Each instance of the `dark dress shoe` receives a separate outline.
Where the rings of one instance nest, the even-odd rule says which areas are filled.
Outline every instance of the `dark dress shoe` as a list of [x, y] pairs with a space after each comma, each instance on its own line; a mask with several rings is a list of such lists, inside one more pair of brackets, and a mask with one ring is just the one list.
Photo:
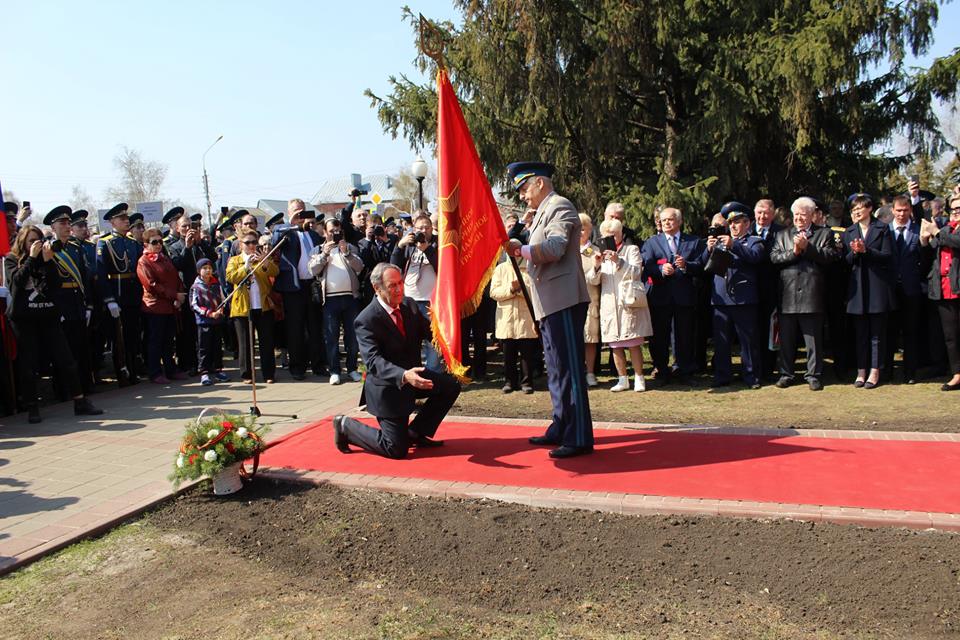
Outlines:
[[762, 385], [758, 382], [754, 382], [749, 385], [750, 390], [756, 390], [761, 389]]
[[32, 404], [27, 407], [28, 417], [28, 423], [32, 424], [36, 424], [42, 421], [37, 404]]
[[528, 385], [523, 385], [521, 388], [523, 393], [526, 394], [530, 394], [534, 393], [534, 390], [532, 386]]
[[546, 436], [535, 436], [528, 439], [529, 444], [540, 446], [553, 446], [558, 444], [555, 440], [551, 439]]
[[865, 386], [865, 380], [861, 380], [857, 379], [852, 385], [856, 388], [861, 388]]
[[952, 384], [946, 384], [946, 383], [941, 386], [941, 391], [953, 391], [960, 390], [960, 384], [950, 385]]
[[549, 452], [549, 457], [556, 459], [561, 459], [574, 457], [589, 454], [593, 452], [593, 447], [574, 447], [563, 445]]
[[864, 390], [865, 389], [873, 389], [879, 386], [879, 380], [878, 382], [874, 382], [866, 381], [863, 385]]
[[351, 453], [347, 436], [343, 429], [342, 422], [345, 416], [341, 415], [336, 415], [333, 420], [333, 427], [335, 440], [335, 444], [338, 450], [343, 453]]
[[514, 390], [513, 386], [509, 383], [507, 383], [501, 389], [502, 393], [507, 394], [512, 393]]
[[83, 398], [74, 400], [74, 412], [76, 416], [87, 415], [103, 415], [103, 410], [96, 407], [85, 397]]
[[912, 385], [916, 384], [916, 379], [913, 377], [911, 377], [906, 379], [904, 383], [908, 385]]
[[819, 379], [815, 378], [811, 378], [808, 383], [811, 391], [819, 391], [823, 389], [823, 384]]
[[792, 385], [794, 381], [791, 377], [784, 376], [779, 378], [779, 379], [775, 384], [776, 387], [781, 389], [789, 387]]
[[417, 436], [413, 441], [413, 446], [419, 448], [433, 448], [440, 447], [444, 445], [444, 440], [437, 440], [424, 436]]

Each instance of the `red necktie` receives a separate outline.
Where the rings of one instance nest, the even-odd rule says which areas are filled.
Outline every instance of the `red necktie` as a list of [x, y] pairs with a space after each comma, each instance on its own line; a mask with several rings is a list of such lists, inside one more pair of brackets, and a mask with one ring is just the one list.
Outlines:
[[404, 325], [401, 314], [399, 308], [392, 310], [392, 315], [395, 321], [396, 326], [403, 337], [407, 337], [406, 336]]

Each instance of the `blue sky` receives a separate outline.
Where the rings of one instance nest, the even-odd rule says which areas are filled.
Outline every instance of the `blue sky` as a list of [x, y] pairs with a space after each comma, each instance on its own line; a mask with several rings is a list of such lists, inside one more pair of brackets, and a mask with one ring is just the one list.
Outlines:
[[[111, 161], [123, 144], [169, 166], [163, 196], [203, 207], [201, 154], [222, 133], [225, 138], [206, 156], [213, 205], [254, 205], [259, 198], [311, 197], [323, 180], [352, 173], [395, 173], [417, 156], [404, 141], [385, 136], [363, 90], [369, 88], [382, 97], [388, 93], [387, 77], [404, 73], [420, 80], [413, 66], [415, 47], [411, 26], [400, 21], [402, 2], [359, 0], [344, 2], [247, 1], [79, 2], [44, 0], [0, 3], [0, 21], [7, 36], [0, 51], [0, 85], [6, 97], [0, 119], [0, 182], [42, 212], [70, 200], [72, 185], [81, 185], [102, 206], [106, 189], [119, 181]], [[944, 55], [959, 44], [960, 3], [943, 6], [932, 56]], [[433, 18], [458, 20], [458, 12], [445, 0], [407, 1], [413, 9]]]

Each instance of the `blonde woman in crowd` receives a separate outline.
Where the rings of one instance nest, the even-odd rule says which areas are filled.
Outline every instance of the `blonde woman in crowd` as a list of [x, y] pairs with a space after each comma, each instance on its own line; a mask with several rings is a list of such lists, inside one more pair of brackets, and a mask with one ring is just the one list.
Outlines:
[[586, 370], [586, 381], [588, 386], [593, 387], [598, 385], [595, 370], [596, 357], [600, 336], [600, 288], [601, 280], [600, 273], [594, 269], [596, 256], [601, 254], [600, 248], [591, 242], [593, 231], [593, 224], [591, 218], [582, 212], [579, 216], [581, 222], [580, 251], [583, 269], [590, 299], [584, 331]]
[[635, 373], [634, 391], [639, 392], [645, 391], [642, 348], [645, 337], [652, 335], [652, 324], [641, 277], [642, 263], [639, 246], [624, 243], [622, 224], [617, 220], [609, 219], [600, 224], [600, 235], [605, 246], [603, 251], [594, 257], [594, 272], [601, 275], [600, 319], [601, 339], [612, 348], [619, 380], [610, 390], [616, 392], [630, 390], [630, 384], [626, 362], [625, 352], [628, 348]]
[[[533, 394], [533, 367], [538, 337], [533, 319], [528, 308], [512, 265], [508, 259], [497, 266], [492, 276], [490, 286], [490, 297], [497, 302], [495, 328], [495, 336], [503, 344], [505, 383], [502, 389], [503, 393], [510, 393], [519, 388], [526, 394]], [[532, 283], [526, 269], [526, 260], [519, 259], [518, 263], [525, 286], [529, 289]], [[518, 354], [520, 361], [518, 370]]]

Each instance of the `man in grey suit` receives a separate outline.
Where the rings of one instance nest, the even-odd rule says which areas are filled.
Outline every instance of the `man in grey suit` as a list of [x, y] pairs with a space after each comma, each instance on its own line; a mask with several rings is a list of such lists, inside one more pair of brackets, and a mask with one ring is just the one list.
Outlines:
[[571, 202], [555, 193], [552, 182], [553, 166], [542, 162], [519, 162], [508, 165], [508, 173], [521, 198], [529, 206], [523, 222], [528, 225], [530, 243], [523, 245], [518, 239], [510, 239], [507, 249], [511, 255], [528, 259], [528, 271], [533, 283], [531, 294], [534, 311], [542, 337], [553, 412], [552, 422], [544, 435], [530, 438], [531, 444], [557, 446], [548, 453], [553, 458], [566, 458], [591, 453], [594, 445], [592, 421], [587, 393], [583, 333], [589, 301], [589, 294], [583, 274], [579, 249], [581, 226], [578, 214]]

